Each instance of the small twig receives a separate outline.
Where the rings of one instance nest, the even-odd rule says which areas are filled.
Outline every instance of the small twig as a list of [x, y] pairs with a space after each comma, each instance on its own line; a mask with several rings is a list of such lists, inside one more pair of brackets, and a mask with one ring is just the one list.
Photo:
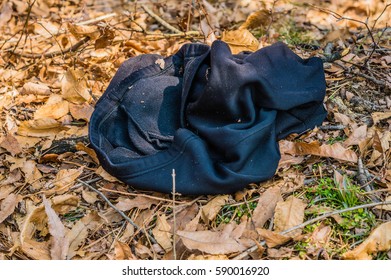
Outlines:
[[75, 25], [80, 26], [84, 25], [88, 25], [96, 23], [109, 18], [117, 16], [117, 13], [112, 13], [104, 15], [95, 18], [81, 22], [75, 24]]
[[103, 199], [104, 199], [107, 204], [117, 212], [128, 222], [138, 230], [142, 232], [144, 234], [155, 244], [157, 244], [157, 242], [154, 238], [153, 236], [152, 236], [143, 229], [141, 228], [126, 215], [120, 210], [112, 204], [108, 198], [101, 192], [93, 187], [89, 184], [79, 179], [76, 180], [76, 181], [87, 187], [91, 190], [95, 192]]
[[344, 125], [323, 125], [318, 127], [320, 128], [318, 129], [323, 130], [342, 130], [346, 128], [346, 126]]
[[[315, 223], [319, 221], [335, 215], [359, 209], [370, 208], [381, 205], [386, 205], [391, 204], [391, 201], [386, 201], [382, 202], [376, 202], [368, 204], [360, 205], [353, 207], [327, 212], [322, 215], [290, 228], [286, 230], [279, 233], [280, 234], [284, 235], [297, 229], [303, 228], [308, 225]], [[252, 252], [256, 251], [259, 247], [256, 245], [249, 248], [239, 255], [232, 259], [236, 260], [240, 260], [244, 258], [249, 254]], [[265, 246], [266, 242], [262, 241], [260, 245]]]
[[15, 50], [11, 51], [11, 53], [12, 53], [19, 56], [29, 58], [53, 58], [57, 56], [63, 55], [67, 53], [76, 51], [79, 48], [88, 42], [91, 39], [88, 37], [86, 37], [84, 38], [75, 44], [68, 48], [62, 51], [56, 51], [48, 53], [38, 54], [28, 54], [16, 52]]
[[152, 17], [163, 26], [174, 33], [183, 33], [184, 35], [184, 32], [183, 32], [178, 29], [174, 27], [159, 16], [156, 14], [150, 9], [145, 5], [141, 5], [142, 9]]
[[177, 260], [176, 249], [176, 231], [177, 227], [176, 222], [176, 176], [175, 169], [173, 169], [172, 172], [172, 191], [173, 199], [172, 201], [173, 205], [173, 221], [174, 225], [173, 234], [173, 252], [174, 260]]

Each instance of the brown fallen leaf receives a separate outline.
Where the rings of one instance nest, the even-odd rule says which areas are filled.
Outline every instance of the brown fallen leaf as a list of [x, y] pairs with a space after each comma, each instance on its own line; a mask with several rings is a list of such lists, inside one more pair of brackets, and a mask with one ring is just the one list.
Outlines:
[[159, 201], [152, 198], [140, 196], [137, 196], [137, 197], [133, 199], [125, 198], [120, 197], [117, 204], [115, 205], [118, 209], [122, 211], [126, 211], [130, 210], [134, 208], [137, 208], [141, 210], [148, 209], [153, 205], [157, 205]]
[[90, 204], [94, 204], [98, 199], [99, 201], [98, 194], [95, 192], [83, 189], [82, 192], [82, 197], [86, 202]]
[[94, 110], [94, 107], [93, 107], [87, 103], [80, 104], [74, 104], [70, 103], [69, 106], [70, 112], [73, 118], [77, 120], [84, 120], [88, 123]]
[[11, 215], [14, 211], [17, 205], [21, 199], [21, 196], [11, 193], [5, 199], [0, 202], [0, 224]]
[[96, 169], [95, 173], [100, 176], [105, 180], [111, 182], [121, 182], [118, 179], [111, 175], [106, 171], [101, 167], [103, 166], [99, 166], [97, 170]]
[[9, 134], [7, 134], [5, 138], [1, 141], [0, 146], [1, 147], [8, 151], [13, 156], [14, 156], [22, 152], [22, 149], [17, 139], [13, 135]]
[[284, 244], [292, 239], [292, 237], [280, 234], [279, 233], [268, 230], [267, 229], [257, 228], [256, 230], [258, 233], [261, 239], [261, 240], [265, 240], [266, 244], [267, 244], [268, 248], [271, 248]]
[[240, 29], [250, 29], [262, 27], [267, 27], [270, 23], [272, 19], [272, 17], [271, 19], [272, 14], [269, 9], [264, 8], [252, 13], [248, 16], [246, 20], [239, 28]]
[[53, 182], [53, 184], [55, 187], [51, 189], [46, 192], [47, 195], [56, 193], [57, 194], [62, 194], [64, 193], [75, 184], [77, 178], [81, 175], [83, 171], [83, 167], [81, 167], [77, 169], [63, 169], [58, 172]]
[[[291, 196], [286, 199], [287, 200], [282, 202], [278, 202], [275, 210], [274, 219], [274, 230], [277, 232], [282, 232], [286, 230], [302, 223], [304, 219], [304, 211], [306, 204], [301, 200], [293, 196]], [[286, 234], [286, 236], [294, 237], [300, 235], [302, 229], [297, 229]]]
[[285, 141], [284, 148], [283, 152], [294, 155], [312, 155], [324, 157], [329, 157], [334, 158], [338, 160], [353, 162], [357, 162], [358, 157], [354, 151], [347, 149], [337, 142], [331, 145], [325, 144], [321, 145], [316, 141], [310, 143], [298, 142], [293, 142]]
[[51, 259], [58, 260], [65, 260], [67, 256], [69, 247], [69, 241], [66, 234], [66, 230], [60, 219], [56, 213], [51, 206], [50, 202], [49, 202], [44, 195], [43, 199], [43, 203], [45, 208], [45, 211], [48, 217], [48, 224], [49, 232], [51, 235], [51, 246], [50, 251]]
[[372, 259], [372, 254], [382, 251], [387, 251], [391, 249], [391, 221], [384, 223], [379, 226], [373, 230], [367, 239], [356, 248], [343, 254], [342, 256], [344, 259], [359, 260], [367, 260]]
[[[374, 207], [377, 209], [383, 210], [386, 211], [391, 211], [391, 204], [384, 204], [386, 205], [381, 205]], [[385, 202], [391, 202], [391, 196], [388, 196], [385, 200]]]
[[331, 227], [330, 226], [326, 226], [322, 224], [318, 226], [317, 226], [313, 232], [312, 233], [310, 238], [309, 239], [309, 243], [316, 247], [317, 248], [324, 248], [325, 246], [329, 241], [332, 231]]
[[21, 251], [25, 254], [30, 258], [34, 260], [51, 260], [49, 245], [49, 241], [44, 241], [40, 242], [30, 239], [25, 239], [23, 243], [22, 243], [20, 247]]
[[291, 258], [293, 252], [293, 248], [283, 247], [281, 247], [277, 249], [273, 248], [268, 248], [267, 251], [267, 256], [271, 258], [276, 259]]
[[43, 95], [47, 96], [50, 95], [51, 92], [49, 87], [45, 84], [39, 83], [28, 82], [23, 85], [22, 92], [24, 94]]
[[217, 215], [221, 209], [226, 203], [228, 199], [228, 195], [220, 195], [215, 197], [204, 206], [202, 207], [201, 212], [201, 217], [207, 225], [210, 221], [214, 220]]
[[231, 223], [226, 225], [222, 231], [197, 231], [193, 232], [185, 231], [177, 231], [177, 235], [180, 236], [184, 244], [188, 249], [193, 250], [199, 250], [206, 253], [211, 254], [227, 254], [234, 253], [242, 251], [247, 248], [236, 239], [231, 236], [235, 228], [234, 224]]
[[343, 146], [347, 148], [348, 147], [354, 145], [358, 145], [359, 143], [367, 138], [367, 125], [363, 125], [354, 129], [352, 133], [349, 135], [348, 139], [347, 139], [343, 142]]
[[259, 42], [249, 30], [245, 29], [242, 29], [238, 30], [224, 31], [221, 40], [227, 43], [229, 46], [231, 50], [232, 54], [237, 54], [244, 51], [255, 51], [257, 50], [259, 46]]
[[189, 260], [229, 260], [229, 258], [225, 255], [196, 255], [192, 254], [186, 259]]
[[124, 243], [120, 241], [116, 240], [114, 244], [114, 259], [117, 260], [135, 260], [136, 258], [133, 254], [128, 244]]
[[99, 164], [99, 160], [96, 154], [95, 150], [92, 149], [88, 147], [83, 143], [80, 142], [76, 144], [75, 147], [78, 151], [82, 151], [88, 154], [95, 163]]
[[263, 192], [258, 200], [257, 208], [255, 208], [252, 216], [252, 220], [256, 228], [262, 228], [265, 223], [271, 218], [273, 217], [274, 211], [276, 206], [278, 202], [283, 200], [281, 194], [281, 190], [279, 186], [278, 186], [267, 189], [264, 193]]
[[55, 136], [59, 134], [60, 132], [64, 130], [68, 130], [68, 128], [63, 126], [61, 122], [56, 121], [55, 119], [49, 118], [41, 118], [43, 119], [38, 119], [34, 120], [24, 121], [20, 123], [17, 133], [22, 136], [41, 137]]
[[84, 77], [84, 72], [80, 70], [69, 68], [64, 77], [62, 81], [62, 97], [70, 102], [78, 104], [82, 104], [91, 100], [91, 96], [88, 90], [87, 83]]
[[372, 113], [372, 117], [374, 124], [375, 125], [382, 120], [383, 120], [387, 119], [391, 117], [391, 111], [387, 111], [389, 112], [376, 112]]
[[15, 186], [11, 185], [2, 185], [0, 188], [0, 201], [9, 196], [9, 194], [13, 192], [16, 188]]
[[160, 215], [158, 215], [155, 228], [152, 231], [153, 234], [156, 240], [163, 249], [167, 252], [171, 251], [172, 249], [172, 235], [170, 231], [171, 229], [170, 225], [167, 222], [166, 218], [164, 214]]
[[34, 114], [34, 119], [51, 118], [56, 120], [61, 118], [68, 114], [69, 110], [69, 102], [65, 100], [64, 101], [60, 95], [53, 95], [51, 96], [50, 96], [46, 103], [37, 109]]

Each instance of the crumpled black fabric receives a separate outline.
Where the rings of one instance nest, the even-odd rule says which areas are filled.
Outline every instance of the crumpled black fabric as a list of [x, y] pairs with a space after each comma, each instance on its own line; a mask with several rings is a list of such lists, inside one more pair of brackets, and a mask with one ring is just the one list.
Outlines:
[[232, 193], [244, 188], [250, 183], [258, 183], [274, 176], [280, 157], [278, 141], [292, 133], [301, 133], [322, 123], [326, 115], [323, 103], [326, 87], [322, 61], [318, 58], [302, 59], [294, 53], [283, 43], [277, 43], [254, 52], [232, 55], [227, 44], [216, 40], [211, 47], [201, 44], [186, 44], [174, 55], [163, 59], [160, 55], [143, 55], [132, 58], [123, 63], [96, 106], [89, 125], [90, 141], [97, 154], [101, 164], [106, 171], [134, 188], [168, 193], [172, 192], [172, 170], [175, 169], [176, 191], [183, 194], [209, 194]]

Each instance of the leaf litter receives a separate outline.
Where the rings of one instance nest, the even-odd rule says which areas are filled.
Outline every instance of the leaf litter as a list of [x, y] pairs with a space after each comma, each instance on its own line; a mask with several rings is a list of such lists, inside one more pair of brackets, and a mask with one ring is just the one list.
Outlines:
[[[389, 257], [390, 243], [389, 239], [391, 168], [390, 161], [391, 77], [389, 73], [390, 53], [386, 46], [391, 35], [386, 26], [391, 12], [385, 1], [376, 1], [369, 7], [366, 1], [329, 1], [326, 8], [323, 3], [304, 6], [285, 1], [196, 1], [192, 4], [170, 0], [158, 7], [150, 1], [122, 4], [121, 11], [104, 2], [101, 7], [88, 0], [84, 8], [73, 1], [38, 1], [7, 0], [0, 3], [0, 128], [0, 248], [0, 259], [171, 259], [175, 257], [187, 259], [380, 259]], [[325, 104], [329, 114], [323, 125], [302, 135], [294, 135], [280, 142], [281, 160], [275, 177], [266, 182], [256, 182], [237, 194], [193, 197], [176, 196], [175, 204], [172, 195], [135, 190], [123, 184], [102, 169], [95, 154], [88, 145], [88, 124], [95, 104], [122, 62], [139, 54], [152, 53], [171, 55], [185, 43], [196, 41], [210, 43], [217, 38], [227, 41], [233, 53], [253, 51], [278, 41], [284, 41], [301, 57], [319, 56], [325, 61], [327, 96]], [[367, 22], [354, 21], [346, 18], [361, 19], [364, 12]], [[153, 10], [161, 19], [155, 17], [147, 10]], [[26, 29], [17, 26], [24, 22]], [[85, 185], [100, 191], [101, 195]]]

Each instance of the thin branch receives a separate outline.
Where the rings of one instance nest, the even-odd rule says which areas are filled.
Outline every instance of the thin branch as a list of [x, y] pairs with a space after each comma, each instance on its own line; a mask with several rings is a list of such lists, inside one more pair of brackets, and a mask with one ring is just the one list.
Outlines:
[[33, 59], [40, 58], [53, 58], [57, 56], [64, 55], [67, 53], [72, 52], [74, 52], [89, 41], [91, 39], [88, 37], [86, 37], [84, 38], [75, 44], [68, 48], [62, 51], [56, 51], [48, 53], [36, 54], [28, 54], [16, 52], [15, 50], [11, 51], [11, 53], [12, 53], [19, 56], [29, 58], [35, 58]]
[[159, 16], [156, 14], [150, 9], [145, 5], [141, 5], [141, 6], [144, 10], [147, 13], [163, 26], [174, 33], [184, 33], [167, 22]]
[[108, 198], [101, 192], [89, 184], [79, 179], [76, 180], [76, 181], [87, 187], [91, 190], [95, 192], [103, 199], [104, 199], [107, 204], [117, 212], [128, 222], [138, 230], [142, 232], [143, 234], [147, 235], [150, 240], [155, 244], [157, 244], [157, 242], [154, 238], [153, 236], [152, 236], [143, 229], [141, 228], [133, 221], [126, 215], [120, 210], [112, 204]]

